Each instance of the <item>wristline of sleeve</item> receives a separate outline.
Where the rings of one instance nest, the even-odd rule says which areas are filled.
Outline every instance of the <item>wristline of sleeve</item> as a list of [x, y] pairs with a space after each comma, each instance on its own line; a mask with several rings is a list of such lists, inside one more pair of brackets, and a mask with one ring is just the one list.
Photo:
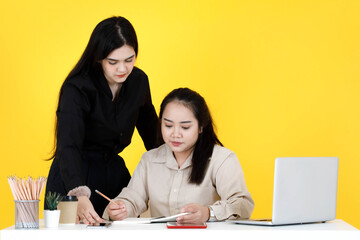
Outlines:
[[85, 196], [89, 198], [90, 198], [91, 194], [91, 190], [88, 188], [90, 187], [88, 187], [84, 185], [85, 186], [80, 186], [73, 189], [69, 191], [67, 195], [70, 196], [77, 196], [75, 197]]
[[208, 206], [213, 210], [215, 216], [213, 217], [215, 218], [211, 220], [220, 221], [225, 220], [229, 218], [230, 217], [226, 215], [224, 211], [224, 207], [220, 205], [212, 205]]

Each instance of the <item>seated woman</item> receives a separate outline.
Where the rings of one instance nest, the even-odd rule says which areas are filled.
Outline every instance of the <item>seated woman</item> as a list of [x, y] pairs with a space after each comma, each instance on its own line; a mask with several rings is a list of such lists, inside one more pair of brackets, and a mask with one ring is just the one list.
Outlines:
[[152, 217], [176, 215], [181, 212], [186, 212], [191, 214], [178, 217], [176, 222], [183, 223], [200, 223], [208, 221], [209, 219], [220, 220], [239, 218], [249, 218], [253, 210], [254, 203], [246, 186], [243, 172], [235, 153], [223, 147], [214, 131], [213, 122], [205, 100], [197, 93], [187, 88], [180, 88], [174, 90], [166, 96], [161, 105], [160, 114], [162, 136], [165, 142], [162, 146], [144, 153], [129, 183], [114, 200], [118, 204], [110, 203], [105, 210], [103, 217], [113, 220], [120, 220], [130, 217], [135, 217], [147, 210], [149, 204]]

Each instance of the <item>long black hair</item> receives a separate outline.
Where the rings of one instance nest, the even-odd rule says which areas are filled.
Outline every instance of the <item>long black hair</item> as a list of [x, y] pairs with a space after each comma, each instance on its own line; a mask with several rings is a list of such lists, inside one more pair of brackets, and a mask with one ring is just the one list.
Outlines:
[[102, 69], [100, 61], [106, 58], [112, 51], [125, 45], [131, 46], [134, 50], [137, 57], [138, 51], [138, 43], [136, 33], [132, 25], [128, 20], [123, 17], [111, 17], [100, 22], [95, 28], [92, 33], [87, 46], [85, 50], [80, 59], [74, 68], [70, 73], [67, 78], [67, 79], [77, 75], [81, 73], [87, 73], [91, 74], [102, 73]]
[[[132, 46], [137, 57], [138, 53], [138, 42], [135, 30], [130, 22], [125, 17], [112, 17], [104, 20], [97, 24], [81, 57], [75, 66], [66, 78], [62, 86], [63, 86], [66, 81], [71, 78], [83, 74], [87, 74], [90, 76], [97, 76], [104, 73], [101, 64], [101, 60], [105, 59], [112, 51], [125, 45]], [[57, 119], [56, 117], [55, 126], [55, 131], [54, 146], [52, 151], [52, 155], [48, 160], [53, 159], [57, 154], [56, 140], [58, 125]], [[61, 86], [58, 103], [59, 104], [62, 94], [62, 88]]]
[[176, 101], [180, 103], [192, 111], [194, 115], [198, 122], [199, 130], [202, 129], [195, 144], [192, 160], [192, 168], [191, 173], [189, 177], [189, 182], [196, 184], [201, 184], [204, 178], [213, 149], [216, 144], [223, 146], [216, 134], [214, 128], [214, 124], [210, 112], [206, 103], [204, 99], [201, 95], [194, 91], [188, 88], [178, 88], [169, 93], [164, 99], [161, 104], [159, 116], [160, 120], [162, 119], [163, 113], [168, 103]]

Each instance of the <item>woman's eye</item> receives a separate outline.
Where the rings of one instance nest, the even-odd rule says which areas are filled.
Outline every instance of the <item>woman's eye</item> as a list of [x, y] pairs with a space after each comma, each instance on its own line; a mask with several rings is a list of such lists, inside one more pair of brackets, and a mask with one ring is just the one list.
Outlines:
[[172, 126], [171, 125], [167, 125], [165, 124], [166, 129], [167, 128], [171, 128]]
[[187, 126], [183, 126], [182, 128], [185, 130], [189, 129], [191, 127]]
[[129, 63], [133, 61], [132, 57], [131, 59], [126, 59], [125, 62]]
[[111, 65], [114, 65], [118, 62], [111, 61], [107, 62]]

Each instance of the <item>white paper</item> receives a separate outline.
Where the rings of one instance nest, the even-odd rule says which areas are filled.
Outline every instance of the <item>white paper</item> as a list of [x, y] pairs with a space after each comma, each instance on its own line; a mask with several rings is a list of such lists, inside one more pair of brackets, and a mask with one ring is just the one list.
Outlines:
[[113, 224], [122, 224], [126, 225], [127, 224], [143, 224], [150, 223], [150, 219], [148, 218], [126, 218], [126, 219], [118, 221], [113, 221]]
[[190, 213], [182, 213], [175, 215], [166, 217], [152, 218], [127, 218], [123, 220], [119, 221], [113, 221], [113, 224], [142, 224], [157, 223], [161, 223], [172, 222], [176, 221], [176, 218], [180, 216], [183, 216], [188, 214]]
[[153, 223], [161, 223], [172, 222], [176, 221], [176, 218], [180, 216], [183, 216], [188, 214], [190, 213], [181, 213], [179, 214], [167, 217], [154, 218], [150, 219], [150, 222]]

